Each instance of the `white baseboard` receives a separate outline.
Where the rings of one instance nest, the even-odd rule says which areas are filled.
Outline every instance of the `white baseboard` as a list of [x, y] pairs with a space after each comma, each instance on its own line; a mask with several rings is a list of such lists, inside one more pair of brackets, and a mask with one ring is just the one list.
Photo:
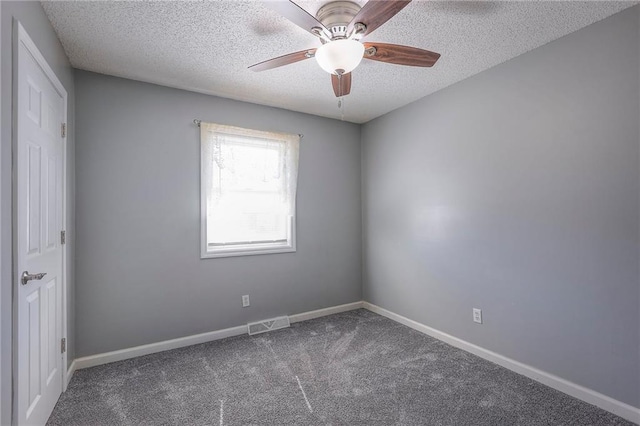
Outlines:
[[456, 347], [466, 351], [553, 388], [581, 400], [610, 412], [630, 421], [640, 424], [640, 409], [554, 375], [496, 353], [407, 318], [370, 303], [363, 301], [363, 308], [383, 316]]
[[77, 369], [82, 369], [109, 363], [151, 354], [168, 350], [180, 348], [193, 345], [245, 334], [247, 333], [247, 326], [243, 325], [225, 329], [169, 340], [134, 347], [125, 349], [78, 358], [74, 361]]
[[290, 315], [289, 318], [291, 323], [299, 322], [344, 312], [358, 309], [363, 308], [363, 301], [355, 302], [336, 306], [310, 311], [298, 314]]
[[67, 387], [69, 384], [75, 372], [77, 367], [77, 363], [75, 359], [67, 370], [64, 387], [64, 391], [66, 391]]
[[[73, 372], [76, 369], [82, 369], [137, 357], [150, 354], [218, 340], [225, 338], [247, 334], [247, 324], [220, 330], [149, 344], [134, 347], [75, 359], [72, 364]], [[351, 303], [317, 310], [292, 315], [289, 317], [291, 323], [303, 321], [347, 311], [358, 309], [363, 307], [363, 302], [360, 301]]]

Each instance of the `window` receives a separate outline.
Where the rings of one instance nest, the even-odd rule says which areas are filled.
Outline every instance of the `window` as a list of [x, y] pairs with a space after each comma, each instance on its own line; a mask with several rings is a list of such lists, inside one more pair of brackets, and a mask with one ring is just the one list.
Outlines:
[[300, 135], [266, 132], [201, 122], [201, 218], [202, 258], [289, 252], [295, 251], [295, 202]]

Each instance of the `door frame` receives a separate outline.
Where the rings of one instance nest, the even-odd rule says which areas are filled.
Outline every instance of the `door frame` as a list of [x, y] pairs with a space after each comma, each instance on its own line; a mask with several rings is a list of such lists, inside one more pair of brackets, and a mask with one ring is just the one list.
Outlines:
[[[19, 276], [18, 266], [17, 239], [17, 170], [18, 122], [19, 113], [17, 109], [18, 102], [19, 64], [18, 58], [20, 45], [22, 44], [40, 67], [55, 89], [63, 99], [63, 117], [64, 123], [68, 123], [68, 94], [66, 90], [19, 20], [13, 18], [12, 63], [12, 220], [12, 350], [12, 393], [13, 397], [12, 406], [12, 421], [16, 421], [18, 413], [17, 406], [18, 385], [17, 357], [18, 339], [17, 326], [17, 288]], [[65, 338], [68, 345], [68, 330], [67, 321], [68, 299], [67, 295], [68, 281], [67, 261], [68, 257], [68, 244], [62, 244], [62, 323], [61, 338]], [[63, 157], [62, 162], [63, 171], [62, 194], [62, 216], [63, 231], [67, 229], [68, 210], [67, 205], [68, 160], [67, 155], [68, 124], [67, 125], [67, 130], [62, 142]], [[68, 383], [67, 349], [62, 355], [62, 365], [61, 372], [62, 392], [66, 391]]]

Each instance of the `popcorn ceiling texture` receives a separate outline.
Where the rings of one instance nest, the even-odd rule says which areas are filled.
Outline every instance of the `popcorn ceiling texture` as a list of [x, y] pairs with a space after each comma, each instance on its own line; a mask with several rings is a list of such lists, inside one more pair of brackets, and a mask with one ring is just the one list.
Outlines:
[[[259, 73], [246, 69], [252, 64], [281, 55], [319, 46], [316, 38], [257, 1], [163, 2], [43, 2], [43, 6], [59, 37], [73, 66], [81, 69], [328, 117], [340, 118], [343, 111], [345, 120], [363, 123], [427, 95], [636, 4], [632, 2], [527, 1], [523, 2], [415, 1], [364, 40], [409, 45], [442, 53], [440, 61], [432, 69], [399, 66], [364, 60], [354, 72], [351, 94], [345, 98], [344, 111], [340, 110], [331, 87], [330, 76], [321, 69], [314, 59]], [[313, 15], [325, 2], [302, 0], [299, 4]]]
[[485, 360], [366, 310], [359, 310], [294, 324], [290, 328], [252, 337], [247, 335], [160, 353], [78, 371], [55, 408], [48, 425], [312, 425], [472, 425], [476, 426], [551, 425], [632, 426], [627, 421]]

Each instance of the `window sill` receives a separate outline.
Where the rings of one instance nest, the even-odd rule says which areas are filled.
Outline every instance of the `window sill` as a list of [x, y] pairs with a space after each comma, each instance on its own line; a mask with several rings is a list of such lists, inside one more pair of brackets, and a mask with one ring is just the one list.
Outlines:
[[253, 247], [240, 247], [223, 249], [219, 249], [214, 251], [210, 250], [201, 253], [201, 259], [229, 257], [259, 255], [274, 254], [296, 252], [295, 246], [287, 245], [285, 246], [276, 246], [260, 248]]

